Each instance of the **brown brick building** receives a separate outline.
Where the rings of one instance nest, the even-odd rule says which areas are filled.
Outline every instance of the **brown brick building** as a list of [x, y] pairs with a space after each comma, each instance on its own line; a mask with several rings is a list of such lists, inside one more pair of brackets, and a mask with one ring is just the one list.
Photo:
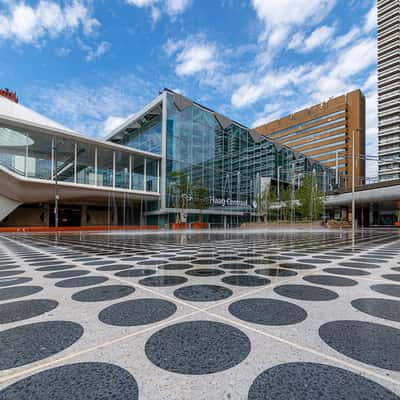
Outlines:
[[334, 169], [338, 163], [340, 186], [351, 186], [352, 166], [352, 138], [355, 131], [355, 153], [356, 157], [355, 168], [355, 179], [356, 185], [364, 184], [365, 178], [365, 98], [360, 90], [355, 90], [344, 95], [337, 97], [261, 126], [255, 129], [260, 133], [278, 141], [290, 147], [295, 150], [313, 158]]

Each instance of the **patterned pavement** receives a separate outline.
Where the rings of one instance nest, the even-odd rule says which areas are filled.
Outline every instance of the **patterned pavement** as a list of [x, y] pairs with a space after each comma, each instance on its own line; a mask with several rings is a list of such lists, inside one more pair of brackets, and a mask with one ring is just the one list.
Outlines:
[[358, 234], [354, 248], [346, 232], [278, 232], [270, 233], [238, 231], [205, 233], [78, 234], [44, 235], [13, 234], [0, 236], [0, 399], [112, 400], [204, 400], [315, 400], [400, 400], [400, 236], [398, 230], [364, 230]]

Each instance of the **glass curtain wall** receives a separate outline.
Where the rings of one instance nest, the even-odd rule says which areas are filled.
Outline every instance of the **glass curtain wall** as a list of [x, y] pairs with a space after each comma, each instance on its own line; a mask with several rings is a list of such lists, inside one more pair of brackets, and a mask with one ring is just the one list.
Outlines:
[[96, 145], [91, 143], [78, 142], [71, 138], [59, 137], [42, 132], [30, 132], [20, 129], [11, 128], [0, 125], [0, 165], [17, 174], [31, 178], [52, 181], [61, 181], [88, 185], [154, 192], [158, 192], [159, 186], [159, 161], [130, 153]]
[[127, 153], [116, 151], [115, 154], [115, 186], [118, 188], [130, 189], [130, 180], [129, 176], [130, 166], [130, 155]]
[[[263, 137], [258, 143], [253, 140], [248, 129], [235, 123], [224, 129], [220, 126], [213, 113], [194, 104], [180, 111], [175, 105], [172, 93], [167, 95], [167, 167], [166, 184], [167, 207], [175, 208], [177, 200], [175, 194], [169, 190], [174, 184], [174, 177], [181, 176], [188, 182], [187, 187], [189, 192], [199, 181], [207, 189], [210, 199], [211, 208], [235, 211], [254, 211], [256, 197], [261, 177], [269, 177], [277, 181], [278, 166], [281, 183], [291, 183], [295, 172], [294, 167], [297, 156], [291, 149], [277, 145]], [[323, 169], [319, 164], [303, 163], [297, 165], [297, 174], [301, 168], [304, 175], [316, 168], [316, 175], [322, 177]]]

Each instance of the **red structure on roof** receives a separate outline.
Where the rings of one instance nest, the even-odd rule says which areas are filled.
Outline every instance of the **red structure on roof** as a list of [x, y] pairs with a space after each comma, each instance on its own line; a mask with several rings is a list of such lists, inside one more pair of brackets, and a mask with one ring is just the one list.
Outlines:
[[0, 89], [0, 96], [2, 96], [16, 103], [18, 103], [19, 102], [17, 97], [16, 92], [13, 92], [6, 88], [2, 89]]

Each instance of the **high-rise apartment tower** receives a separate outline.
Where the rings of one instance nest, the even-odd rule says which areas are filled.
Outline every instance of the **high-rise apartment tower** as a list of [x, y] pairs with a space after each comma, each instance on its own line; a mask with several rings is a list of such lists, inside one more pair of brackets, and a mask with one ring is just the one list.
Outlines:
[[379, 176], [380, 180], [400, 179], [400, 0], [378, 0], [377, 4], [378, 10], [378, 104], [379, 144]]

